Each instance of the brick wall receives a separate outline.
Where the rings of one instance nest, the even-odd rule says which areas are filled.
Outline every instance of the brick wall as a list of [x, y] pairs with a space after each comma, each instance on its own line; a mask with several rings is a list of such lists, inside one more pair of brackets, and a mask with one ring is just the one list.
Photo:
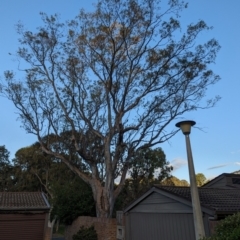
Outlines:
[[72, 224], [72, 225], [66, 227], [65, 232], [65, 239], [68, 240], [72, 240], [72, 236], [78, 232], [81, 226], [89, 227], [93, 225], [98, 235], [98, 240], [116, 240], [116, 230], [117, 228], [116, 219], [104, 219], [92, 217], [83, 216], [79, 216]]

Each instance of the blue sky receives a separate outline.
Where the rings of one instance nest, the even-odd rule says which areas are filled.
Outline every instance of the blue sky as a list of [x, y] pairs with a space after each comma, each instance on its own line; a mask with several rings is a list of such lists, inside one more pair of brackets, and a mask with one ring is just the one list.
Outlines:
[[[240, 13], [239, 15], [240, 4], [240, 0], [190, 0], [188, 7], [181, 15], [181, 21], [183, 25], [203, 19], [208, 25], [213, 26], [213, 30], [205, 34], [201, 35], [199, 40], [206, 40], [213, 37], [217, 39], [222, 47], [219, 53], [215, 64], [211, 67], [215, 72], [221, 76], [221, 81], [210, 89], [207, 94], [207, 97], [218, 95], [222, 97], [221, 101], [213, 109], [192, 112], [183, 116], [183, 120], [190, 119], [197, 122], [196, 127], [192, 129], [191, 137], [191, 141], [196, 173], [203, 172], [208, 179], [214, 177], [224, 172], [232, 172], [240, 169], [240, 90], [240, 30], [239, 26], [240, 20]], [[17, 69], [17, 64], [8, 53], [13, 52], [17, 49], [18, 45], [17, 35], [14, 26], [19, 20], [25, 24], [27, 28], [34, 30], [36, 27], [41, 26], [41, 19], [38, 12], [45, 12], [49, 14], [60, 13], [62, 20], [71, 19], [76, 16], [81, 8], [91, 9], [93, 0], [0, 0], [0, 28], [1, 32], [0, 41], [0, 76], [3, 76], [4, 70]], [[7, 149], [11, 152], [11, 157], [14, 157], [15, 152], [22, 147], [30, 145], [36, 141], [35, 136], [29, 135], [20, 127], [20, 123], [17, 119], [16, 110], [11, 102], [4, 98], [0, 98], [0, 107], [2, 113], [0, 119], [0, 145], [5, 145]], [[161, 145], [166, 155], [168, 160], [174, 167], [173, 175], [181, 179], [188, 179], [188, 173], [185, 144], [184, 136], [180, 132], [168, 142]], [[173, 122], [171, 127], [175, 128], [175, 122]]]

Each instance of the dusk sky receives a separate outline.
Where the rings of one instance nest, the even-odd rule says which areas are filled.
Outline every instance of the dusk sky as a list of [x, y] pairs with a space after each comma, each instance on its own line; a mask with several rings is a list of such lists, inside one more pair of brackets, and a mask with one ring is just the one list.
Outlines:
[[[212, 38], [216, 38], [221, 45], [221, 49], [217, 57], [215, 64], [210, 68], [221, 77], [221, 81], [209, 89], [206, 98], [207, 99], [219, 94], [222, 98], [214, 108], [189, 113], [183, 116], [181, 120], [193, 120], [197, 122], [196, 127], [192, 129], [191, 138], [192, 149], [196, 173], [204, 173], [207, 178], [212, 178], [222, 173], [228, 173], [240, 170], [240, 26], [240, 0], [190, 0], [187, 9], [182, 12], [181, 17], [181, 23], [185, 26], [190, 23], [193, 23], [201, 19], [205, 21], [208, 25], [213, 27], [213, 30], [201, 34], [199, 41], [205, 41]], [[73, 19], [78, 13], [81, 8], [91, 11], [94, 0], [0, 0], [0, 7], [0, 80], [3, 81], [3, 72], [6, 70], [13, 70], [17, 72], [18, 64], [9, 53], [14, 53], [18, 47], [18, 38], [15, 28], [15, 24], [20, 20], [26, 27], [26, 28], [33, 31], [42, 24], [39, 13], [42, 12], [49, 14], [60, 13], [62, 21]], [[16, 109], [10, 101], [0, 96], [0, 107], [2, 113], [0, 119], [0, 145], [5, 145], [10, 152], [13, 159], [16, 150], [30, 145], [36, 141], [36, 137], [25, 133], [24, 129], [20, 127], [21, 123], [17, 119]], [[188, 173], [185, 140], [183, 134], [180, 132], [167, 143], [160, 145], [164, 151], [168, 160], [174, 167], [173, 175], [179, 178], [188, 180]], [[170, 128], [175, 128], [175, 124], [180, 120], [176, 120], [172, 124]]]

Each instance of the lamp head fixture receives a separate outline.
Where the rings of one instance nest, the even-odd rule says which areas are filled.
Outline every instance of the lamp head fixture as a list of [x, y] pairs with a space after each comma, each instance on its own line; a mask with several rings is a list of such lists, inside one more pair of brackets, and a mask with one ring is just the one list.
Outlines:
[[176, 126], [177, 127], [179, 127], [182, 131], [184, 135], [189, 135], [191, 131], [191, 127], [195, 125], [196, 123], [195, 121], [187, 120], [186, 121], [182, 121], [177, 123]]

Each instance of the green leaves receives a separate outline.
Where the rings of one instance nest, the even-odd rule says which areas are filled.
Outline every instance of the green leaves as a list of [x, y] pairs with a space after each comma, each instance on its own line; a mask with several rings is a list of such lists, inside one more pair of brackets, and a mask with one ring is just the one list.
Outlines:
[[132, 158], [131, 165], [129, 171], [130, 176], [126, 181], [121, 194], [119, 196], [116, 201], [115, 209], [117, 210], [122, 209], [129, 203], [138, 197], [147, 190], [154, 184], [160, 183], [165, 178], [169, 177], [172, 167], [168, 165], [164, 152], [161, 148], [152, 149], [147, 147], [146, 149], [142, 149], [136, 152]]
[[12, 169], [9, 159], [10, 152], [8, 151], [4, 145], [3, 145], [1, 146], [0, 147], [0, 191], [7, 191], [12, 186], [13, 182], [11, 177], [11, 173]]
[[73, 240], [98, 240], [97, 234], [93, 226], [92, 226], [88, 228], [83, 227], [85, 226], [81, 226], [80, 230], [76, 233], [78, 234], [73, 235]]
[[[139, 150], [134, 154], [130, 170], [129, 170], [131, 178], [134, 179], [143, 179], [145, 178], [149, 180], [153, 179], [154, 177], [159, 179], [160, 180], [165, 178], [169, 174], [172, 169], [168, 165], [165, 155], [161, 148], [152, 149], [148, 148]], [[158, 170], [158, 173], [155, 177], [154, 175]]]
[[203, 173], [199, 173], [197, 174], [196, 175], [196, 182], [198, 187], [201, 187], [205, 182], [206, 184], [206, 180], [207, 180], [204, 174]]

